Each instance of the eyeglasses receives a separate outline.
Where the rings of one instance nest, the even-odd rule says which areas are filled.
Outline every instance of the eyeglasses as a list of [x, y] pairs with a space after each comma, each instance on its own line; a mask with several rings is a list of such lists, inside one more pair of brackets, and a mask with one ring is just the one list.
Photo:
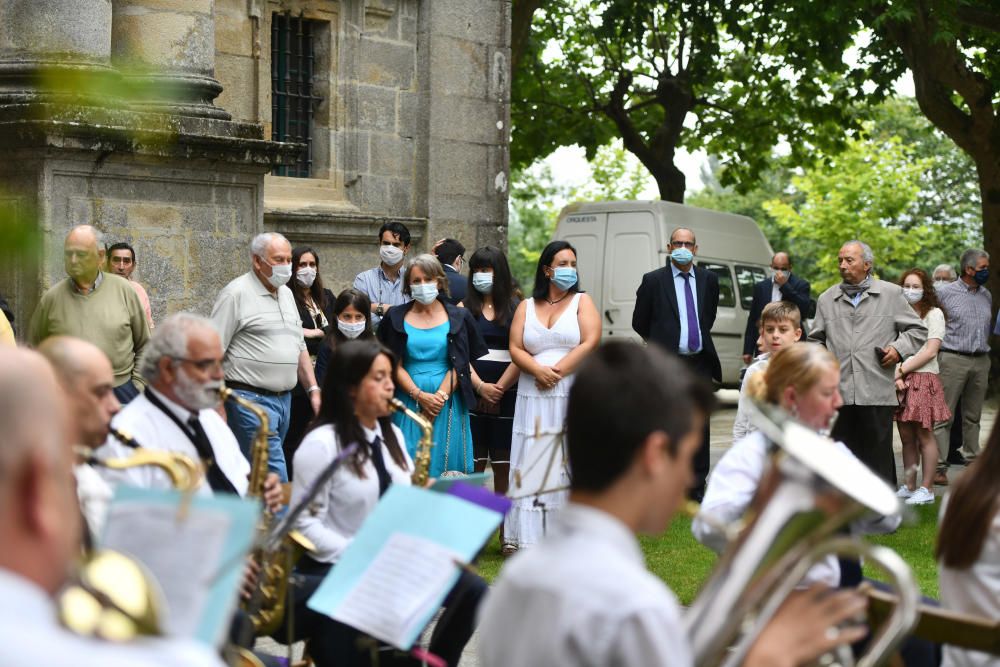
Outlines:
[[132, 259], [129, 257], [112, 257], [110, 261], [112, 265], [120, 265], [127, 266], [133, 263]]
[[189, 363], [202, 372], [208, 372], [208, 371], [222, 368], [222, 360], [213, 358], [201, 359], [192, 359], [174, 356], [170, 357], [176, 361], [185, 363]]
[[685, 241], [671, 241], [670, 243], [672, 247], [677, 248], [686, 247], [684, 248], [692, 249], [696, 247], [696, 242], [692, 241], [691, 242]]

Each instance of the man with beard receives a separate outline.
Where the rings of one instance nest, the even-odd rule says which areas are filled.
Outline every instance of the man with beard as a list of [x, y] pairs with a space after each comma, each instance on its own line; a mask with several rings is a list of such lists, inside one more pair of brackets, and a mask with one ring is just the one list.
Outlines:
[[[216, 410], [223, 378], [222, 362], [223, 354], [220, 338], [211, 321], [196, 315], [182, 312], [168, 317], [155, 331], [139, 364], [139, 370], [148, 385], [146, 390], [116, 416], [112, 426], [130, 435], [144, 448], [175, 451], [205, 463], [206, 475], [199, 492], [247, 494], [250, 468], [233, 433]], [[120, 471], [102, 471], [107, 479], [145, 488], [171, 488], [171, 481], [161, 469], [150, 466], [143, 466]], [[282, 492], [278, 474], [270, 473], [265, 484], [265, 502], [274, 510], [280, 509]], [[112, 437], [98, 453], [99, 457], [129, 457], [132, 451], [124, 444]]]

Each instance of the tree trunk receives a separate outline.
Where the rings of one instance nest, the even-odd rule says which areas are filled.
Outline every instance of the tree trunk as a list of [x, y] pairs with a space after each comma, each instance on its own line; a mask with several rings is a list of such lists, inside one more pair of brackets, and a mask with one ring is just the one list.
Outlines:
[[671, 161], [654, 165], [644, 164], [655, 179], [661, 200], [679, 203], [683, 203], [686, 187], [686, 175]]
[[511, 69], [512, 73], [516, 71], [527, 47], [530, 37], [533, 15], [543, 5], [545, 0], [514, 0], [512, 6], [511, 35]]
[[[1000, 301], [1000, 152], [986, 148], [982, 151], [991, 155], [976, 160], [982, 203], [984, 248], [991, 258], [991, 277], [988, 285], [993, 298], [993, 316], [995, 317]], [[992, 346], [991, 357], [993, 361], [990, 386], [995, 386], [994, 381], [1000, 374], [1000, 348]], [[991, 146], [987, 139], [984, 145]]]

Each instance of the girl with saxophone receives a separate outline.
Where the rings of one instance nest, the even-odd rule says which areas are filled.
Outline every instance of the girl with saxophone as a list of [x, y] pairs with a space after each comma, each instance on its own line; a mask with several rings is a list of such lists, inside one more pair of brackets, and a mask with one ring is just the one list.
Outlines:
[[[393, 353], [375, 341], [347, 341], [333, 351], [323, 387], [321, 411], [295, 454], [295, 471], [291, 503], [294, 507], [311, 489], [334, 458], [353, 443], [357, 447], [336, 470], [296, 522], [296, 528], [313, 542], [317, 551], [302, 558], [299, 567], [304, 589], [314, 589], [336, 563], [390, 484], [410, 484], [414, 466], [402, 430], [389, 418], [397, 360]], [[295, 612], [299, 629], [310, 638], [309, 652], [318, 666], [373, 665], [372, 648], [378, 644], [354, 629], [305, 608], [309, 590], [299, 590]], [[480, 578], [464, 573], [445, 601], [446, 612], [436, 627], [429, 650], [451, 665], [456, 664], [474, 628], [475, 609], [487, 586]], [[380, 665], [411, 664], [411, 658], [379, 645], [376, 657]]]

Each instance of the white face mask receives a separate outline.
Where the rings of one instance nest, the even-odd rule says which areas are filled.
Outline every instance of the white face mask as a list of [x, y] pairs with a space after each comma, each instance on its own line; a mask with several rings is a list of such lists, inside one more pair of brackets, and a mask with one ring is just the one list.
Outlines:
[[949, 283], [951, 281], [945, 280], [935, 280], [934, 282], [934, 286], [935, 290], [939, 290], [940, 289]]
[[388, 266], [394, 266], [398, 264], [402, 261], [404, 254], [403, 250], [395, 246], [389, 245], [381, 245], [379, 251], [381, 260]]
[[366, 330], [366, 323], [364, 320], [356, 322], [346, 322], [338, 318], [337, 325], [340, 332], [348, 339], [356, 339]]
[[317, 274], [317, 269], [310, 267], [300, 268], [296, 274], [296, 279], [298, 283], [307, 288], [312, 286], [315, 281]]
[[276, 288], [286, 285], [291, 277], [292, 273], [292, 268], [291, 264], [280, 264], [278, 265], [271, 265], [272, 273], [268, 278], [269, 283]]
[[488, 294], [492, 291], [493, 281], [493, 273], [489, 272], [477, 272], [473, 274], [472, 281], [474, 288], [479, 292], [483, 294]]
[[412, 295], [415, 300], [424, 305], [430, 304], [438, 297], [439, 291], [437, 285], [433, 283], [425, 283], [411, 286], [410, 290]]
[[907, 301], [911, 304], [917, 303], [922, 299], [923, 295], [923, 290], [919, 288], [903, 288], [903, 294]]

